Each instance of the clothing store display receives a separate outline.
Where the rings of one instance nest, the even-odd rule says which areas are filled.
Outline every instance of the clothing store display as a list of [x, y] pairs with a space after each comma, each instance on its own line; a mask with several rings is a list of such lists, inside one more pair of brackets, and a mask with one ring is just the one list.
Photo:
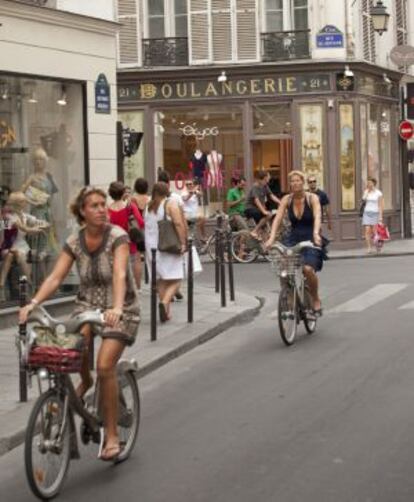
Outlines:
[[197, 178], [200, 182], [203, 180], [204, 174], [207, 164], [207, 155], [200, 150], [196, 150], [191, 158], [191, 162], [192, 172], [193, 178]]
[[207, 156], [207, 161], [209, 169], [209, 179], [207, 183], [209, 187], [222, 188], [223, 186], [222, 165], [223, 155], [214, 150], [212, 150]]

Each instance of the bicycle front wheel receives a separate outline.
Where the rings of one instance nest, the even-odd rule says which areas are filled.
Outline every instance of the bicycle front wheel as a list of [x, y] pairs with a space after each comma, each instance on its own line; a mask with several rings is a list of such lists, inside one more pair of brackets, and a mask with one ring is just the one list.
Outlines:
[[65, 416], [64, 403], [55, 390], [51, 389], [38, 398], [30, 414], [25, 441], [25, 466], [27, 478], [31, 489], [35, 496], [43, 500], [53, 498], [58, 494], [66, 476], [70, 460], [70, 432], [69, 421]]
[[134, 373], [127, 371], [118, 375], [119, 394], [118, 427], [118, 431], [121, 448], [121, 452], [115, 461], [121, 462], [127, 459], [134, 447], [138, 433], [140, 421], [140, 399], [138, 385]]
[[278, 321], [281, 338], [286, 345], [289, 346], [293, 344], [296, 338], [298, 314], [297, 309], [297, 294], [296, 289], [286, 284], [283, 285], [279, 295], [278, 308]]
[[232, 254], [235, 260], [240, 263], [252, 263], [257, 257], [259, 252], [258, 247], [259, 243], [251, 236], [249, 231], [241, 231], [233, 236], [231, 250], [232, 248]]

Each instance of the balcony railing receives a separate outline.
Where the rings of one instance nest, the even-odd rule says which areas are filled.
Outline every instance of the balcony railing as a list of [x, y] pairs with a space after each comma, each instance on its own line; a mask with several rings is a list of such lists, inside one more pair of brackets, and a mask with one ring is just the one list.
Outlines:
[[188, 66], [188, 38], [180, 37], [176, 38], [143, 39], [143, 63], [145, 67], [170, 66]]
[[265, 33], [261, 33], [262, 49], [262, 61], [267, 62], [297, 59], [305, 59], [310, 58], [309, 42], [310, 30], [300, 30], [296, 31], [289, 31]]

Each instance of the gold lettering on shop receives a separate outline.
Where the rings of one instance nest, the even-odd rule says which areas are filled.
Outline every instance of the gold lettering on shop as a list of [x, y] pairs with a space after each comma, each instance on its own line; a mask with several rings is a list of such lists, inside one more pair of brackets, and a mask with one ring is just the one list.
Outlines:
[[277, 79], [278, 83], [278, 91], [279, 93], [283, 93], [283, 80], [280, 78]]
[[218, 96], [218, 93], [213, 83], [211, 82], [210, 81], [207, 87], [205, 92], [205, 96], [209, 96], [211, 94]]
[[287, 87], [287, 92], [295, 92], [297, 91], [296, 84], [296, 77], [289, 77], [286, 79]]
[[266, 78], [264, 82], [265, 89], [265, 93], [275, 93], [275, 83], [274, 79], [268, 78]]
[[172, 96], [173, 90], [171, 85], [169, 84], [163, 84], [163, 85], [161, 88], [161, 92], [164, 98], [168, 99]]
[[187, 83], [178, 83], [177, 86], [177, 96], [181, 98], [185, 98], [187, 95]]
[[224, 95], [227, 93], [231, 95], [233, 94], [233, 87], [232, 82], [225, 82], [223, 83], [222, 84], [222, 94]]
[[201, 97], [201, 94], [198, 92], [196, 92], [195, 87], [195, 83], [193, 82], [192, 81], [190, 85], [191, 91], [191, 97]]
[[236, 87], [237, 93], [242, 95], [246, 93], [247, 91], [247, 85], [246, 81], [242, 80], [238, 81], [237, 80]]
[[250, 81], [250, 91], [252, 95], [257, 94], [261, 94], [262, 90], [261, 85], [260, 87], [261, 81], [257, 79], [255, 79]]
[[154, 84], [141, 84], [140, 88], [141, 98], [144, 99], [152, 99], [156, 96], [157, 92], [157, 89]]

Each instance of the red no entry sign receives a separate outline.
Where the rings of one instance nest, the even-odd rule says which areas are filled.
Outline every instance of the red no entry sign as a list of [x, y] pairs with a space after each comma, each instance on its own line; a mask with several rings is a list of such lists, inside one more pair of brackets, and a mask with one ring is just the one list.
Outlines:
[[399, 126], [399, 134], [402, 139], [406, 141], [412, 138], [412, 137], [414, 133], [414, 127], [411, 122], [410, 122], [406, 120], [402, 120]]

